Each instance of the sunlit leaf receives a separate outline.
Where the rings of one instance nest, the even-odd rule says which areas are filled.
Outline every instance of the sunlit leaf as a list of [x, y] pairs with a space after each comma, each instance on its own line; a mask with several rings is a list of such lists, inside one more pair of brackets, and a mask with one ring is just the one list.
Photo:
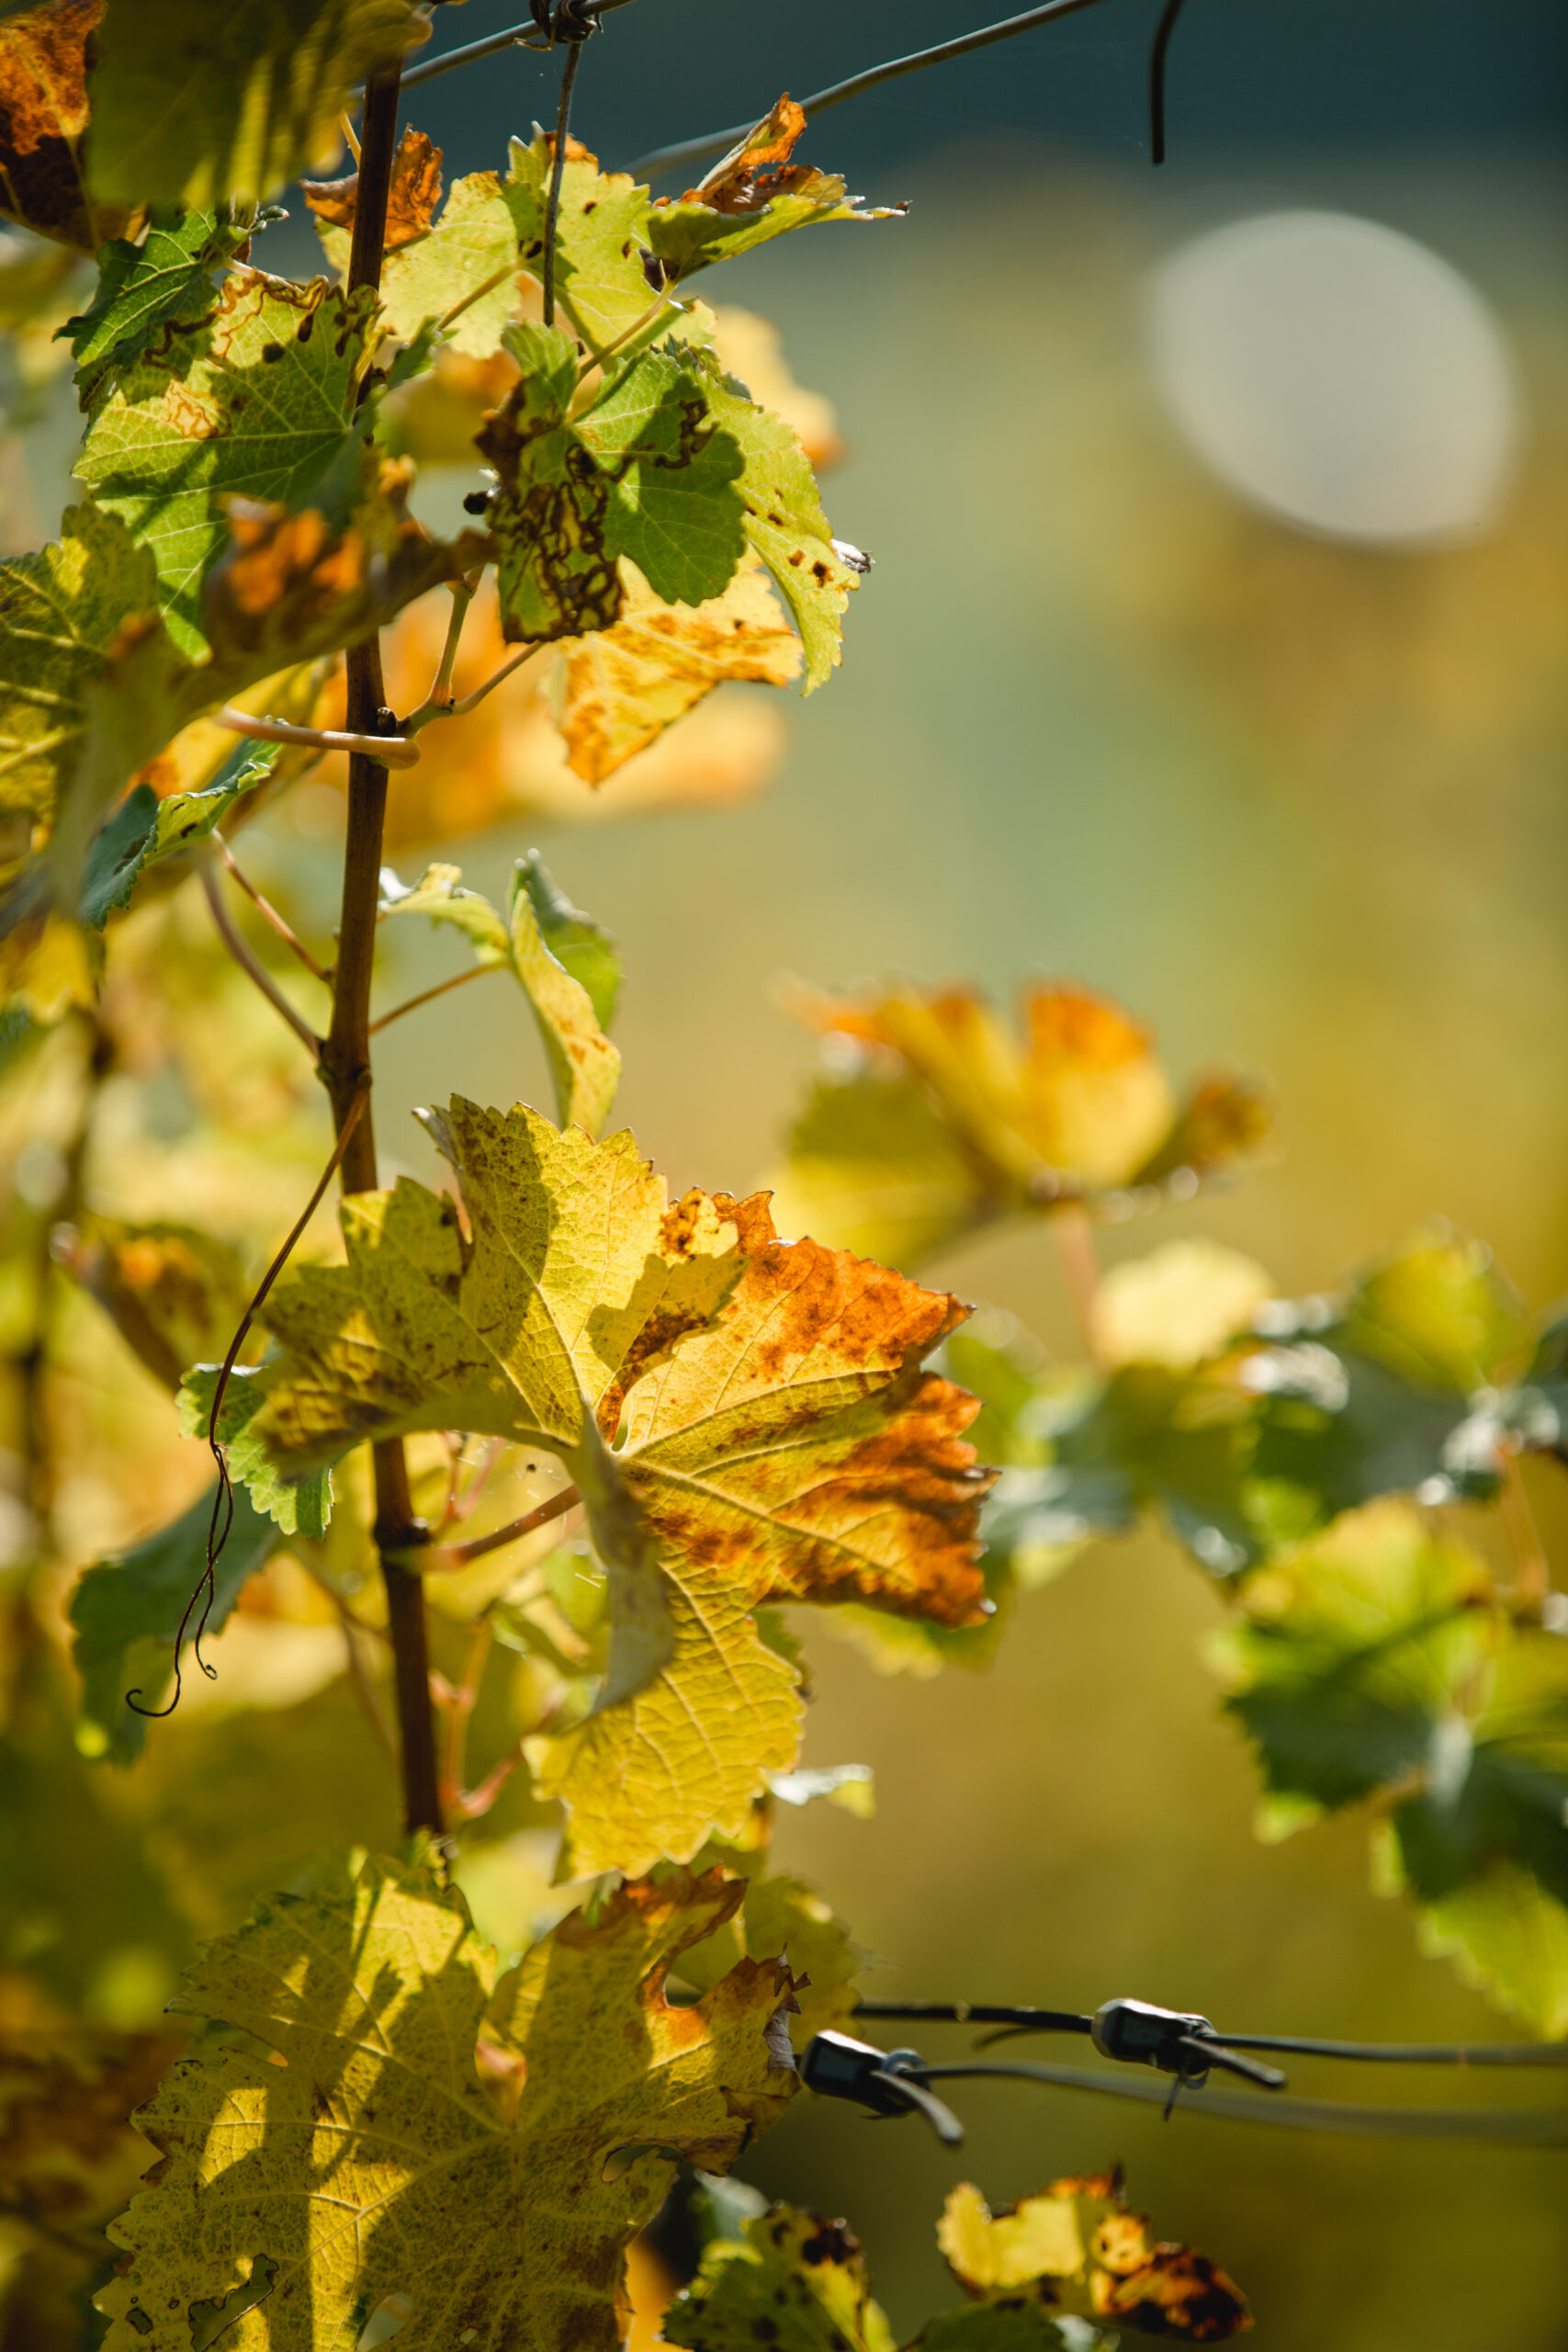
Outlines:
[[[648, 245], [649, 191], [625, 175], [600, 173], [596, 159], [574, 140], [568, 142], [558, 226], [556, 274], [558, 306], [595, 353], [626, 334], [654, 305], [655, 291], [644, 273], [640, 252]], [[512, 216], [522, 266], [538, 279], [542, 270], [546, 214], [554, 149], [553, 137], [541, 131], [529, 145], [513, 141], [510, 171], [502, 189]]]
[[357, 435], [349, 417], [352, 390], [364, 366], [374, 297], [363, 290], [350, 299], [320, 279], [305, 286], [238, 267], [225, 280], [211, 315], [168, 330], [158, 346], [116, 376], [98, 396], [76, 470], [101, 506], [121, 516], [153, 558], [171, 634], [185, 651], [202, 653], [201, 582], [227, 545], [230, 528], [221, 501], [231, 495], [299, 508], [335, 502], [322, 491], [335, 462], [350, 464], [344, 485], [349, 503], [357, 487]]
[[804, 649], [806, 693], [824, 683], [840, 659], [840, 620], [850, 593], [859, 586], [864, 559], [848, 562], [830, 536], [809, 460], [790, 425], [768, 409], [758, 407], [710, 356], [695, 356], [712, 419], [739, 447], [744, 462], [738, 486], [744, 507], [746, 539], [770, 572], [798, 628]]
[[615, 559], [627, 556], [665, 600], [699, 604], [724, 592], [743, 554], [741, 507], [734, 486], [742, 460], [731, 436], [712, 427], [708, 402], [694, 375], [665, 353], [646, 353], [620, 373], [594, 404], [567, 424], [567, 406], [578, 380], [575, 347], [560, 331], [531, 326], [510, 331], [508, 345], [525, 373], [479, 436], [479, 447], [496, 470], [499, 486], [488, 516], [495, 540], [503, 627], [515, 642], [547, 641], [615, 625], [624, 598]]
[[126, 368], [144, 355], [161, 328], [191, 326], [212, 312], [219, 299], [212, 273], [244, 254], [252, 230], [243, 222], [194, 209], [155, 212], [143, 239], [137, 244], [122, 239], [106, 244], [98, 257], [99, 280], [93, 303], [66, 322], [85, 408], [103, 371], [107, 367]]
[[266, 1316], [288, 1352], [270, 1372], [265, 1434], [290, 1469], [326, 1460], [358, 1437], [455, 1426], [538, 1445], [560, 1458], [586, 1500], [596, 1548], [610, 1572], [615, 1637], [600, 1710], [534, 1752], [541, 1790], [568, 1801], [576, 1868], [642, 1870], [660, 1855], [687, 1860], [712, 1831], [738, 1836], [766, 1773], [793, 1764], [799, 1720], [795, 1670], [761, 1640], [750, 1612], [765, 1600], [857, 1601], [961, 1625], [976, 1614], [974, 1522], [983, 1481], [961, 1436], [974, 1409], [961, 1392], [919, 1369], [919, 1359], [963, 1313], [953, 1302], [857, 1260], [774, 1239], [762, 1204], [692, 1193], [673, 1207], [626, 1135], [596, 1146], [520, 1108], [504, 1117], [457, 1101], [427, 1124], [460, 1177], [469, 1239], [451, 1205], [411, 1182], [344, 1204], [347, 1267], [302, 1270], [276, 1291]]
[[[253, 1506], [271, 1518], [284, 1534], [319, 1539], [324, 1536], [332, 1517], [333, 1487], [331, 1465], [291, 1482], [282, 1478], [252, 1426], [265, 1399], [256, 1369], [237, 1363], [229, 1374], [217, 1430], [231, 1477], [246, 1487]], [[186, 1436], [207, 1441], [220, 1366], [210, 1363], [196, 1363], [180, 1374], [177, 1401], [181, 1430]], [[225, 1351], [233, 1327], [222, 1333]]]
[[616, 2289], [624, 2244], [660, 2202], [674, 2154], [719, 2171], [784, 2107], [795, 2083], [766, 2038], [789, 1982], [776, 1963], [743, 1962], [694, 2009], [669, 2007], [661, 1987], [671, 1962], [732, 1906], [740, 1890], [713, 1877], [622, 1891], [591, 1927], [576, 1913], [495, 1986], [493, 1954], [475, 1938], [460, 1897], [423, 1871], [371, 1861], [340, 1896], [280, 1897], [261, 1905], [249, 1928], [206, 1949], [176, 1996], [180, 2011], [223, 2019], [287, 2061], [212, 2046], [170, 2080], [137, 2119], [164, 2160], [113, 2233], [130, 2258], [99, 2302], [112, 2320], [105, 2352], [190, 2352], [190, 2310], [229, 2299], [236, 2352], [319, 2352], [350, 2343], [387, 2295], [406, 2297], [405, 2352], [570, 2344], [612, 2352], [618, 2340]]
[[726, 679], [787, 685], [800, 671], [800, 647], [780, 615], [759, 569], [742, 569], [721, 596], [694, 606], [658, 597], [634, 568], [622, 567], [622, 616], [613, 627], [570, 643], [560, 723], [574, 771], [598, 785]]
[[894, 2340], [884, 2312], [872, 2297], [863, 2248], [843, 2224], [789, 2206], [778, 2206], [743, 2224], [743, 2237], [714, 2239], [706, 2248], [697, 2278], [665, 2311], [660, 2330], [664, 2341], [694, 2352], [755, 2352], [759, 2345], [777, 2346], [779, 2352], [893, 2352]]
[[114, 0], [99, 34], [101, 60], [92, 80], [94, 190], [122, 201], [206, 206], [229, 196], [265, 197], [304, 170], [326, 166], [342, 152], [340, 119], [356, 86], [428, 37], [428, 20], [412, 0], [240, 0], [240, 5], [209, 6], [206, 0]]
[[[459, 178], [449, 192], [437, 220], [402, 240], [387, 254], [380, 283], [382, 325], [405, 342], [412, 342], [423, 325], [465, 305], [449, 328], [451, 350], [479, 360], [499, 353], [502, 330], [517, 311], [517, 243], [513, 220], [495, 173], [480, 172]], [[345, 271], [350, 250], [347, 228], [322, 225], [323, 246], [334, 268]], [[404, 132], [404, 150], [417, 134]], [[498, 281], [482, 293], [476, 291], [492, 278]]]
[[1276, 1295], [1269, 1276], [1254, 1261], [1208, 1239], [1178, 1240], [1107, 1270], [1099, 1280], [1092, 1308], [1095, 1351], [1099, 1360], [1112, 1364], [1144, 1363], [1187, 1370], [1222, 1351], [1228, 1340], [1249, 1329], [1261, 1307]]
[[728, 1921], [682, 1956], [680, 1974], [698, 1990], [709, 1990], [742, 1956], [759, 1960], [781, 1954], [787, 1958], [794, 1975], [796, 2007], [789, 2020], [792, 2042], [799, 2052], [816, 2032], [843, 2024], [855, 2008], [855, 1976], [865, 1962], [844, 1925], [817, 1891], [798, 1876], [758, 1874], [749, 1877], [741, 1907]]
[[599, 1026], [606, 1032], [614, 1022], [624, 972], [620, 952], [609, 931], [570, 902], [559, 889], [536, 851], [531, 851], [515, 865], [516, 887], [528, 897], [544, 946], [586, 992]]
[[1037, 2194], [993, 2216], [977, 2188], [964, 2183], [950, 2192], [938, 2230], [939, 2244], [958, 2280], [976, 2297], [994, 2302], [1023, 2292], [1055, 2312], [1196, 2343], [1222, 2341], [1252, 2326], [1247, 2303], [1234, 2281], [1207, 2257], [1178, 2244], [1155, 2243], [1147, 2219], [1127, 2208], [1119, 2174], [1057, 2180]]
[[1568, 1905], [1551, 1894], [1527, 1871], [1505, 1862], [1495, 1862], [1485, 1871], [1424, 1906], [1417, 1917], [1421, 1949], [1453, 1962], [1461, 1977], [1544, 2041], [1568, 2039]]
[[[390, 888], [396, 877], [383, 875], [384, 911], [389, 915], [418, 914], [455, 926], [468, 938], [479, 965], [509, 968], [525, 993], [549, 1063], [559, 1120], [596, 1136], [612, 1108], [620, 1076], [620, 1054], [605, 1035], [590, 991], [556, 955], [544, 933], [524, 866], [515, 867], [505, 915], [479, 894], [461, 886], [458, 867], [435, 865], [409, 891]], [[562, 902], [557, 933], [574, 927], [584, 935], [589, 926]], [[528, 871], [536, 877], [544, 872], [536, 865]]]
[[[394, 156], [385, 210], [384, 254], [389, 258], [407, 245], [429, 234], [441, 197], [443, 153], [425, 135], [410, 126], [404, 128]], [[356, 211], [358, 172], [334, 182], [302, 181], [301, 188], [307, 206], [322, 227], [352, 232]]]
[[849, 197], [842, 177], [788, 161], [807, 124], [805, 111], [785, 95], [761, 121], [692, 189], [680, 198], [658, 199], [648, 215], [648, 241], [674, 280], [686, 277], [716, 262], [730, 258], [790, 230], [829, 220], [871, 220], [902, 216], [907, 205], [867, 209], [862, 199]]
[[[128, 1764], [142, 1751], [147, 1720], [126, 1703], [127, 1690], [139, 1687], [141, 1708], [162, 1705], [173, 1675], [175, 1641], [192, 1597], [205, 1572], [214, 1496], [208, 1490], [173, 1523], [150, 1536], [118, 1559], [101, 1562], [85, 1572], [72, 1597], [69, 1614], [75, 1634], [74, 1661], [82, 1681], [83, 1728], [89, 1736], [88, 1752]], [[276, 1521], [255, 1511], [243, 1485], [233, 1494], [233, 1522], [216, 1570], [209, 1631], [220, 1630], [249, 1577], [264, 1566], [283, 1539]], [[195, 1617], [185, 1632], [188, 1643], [195, 1633]]]

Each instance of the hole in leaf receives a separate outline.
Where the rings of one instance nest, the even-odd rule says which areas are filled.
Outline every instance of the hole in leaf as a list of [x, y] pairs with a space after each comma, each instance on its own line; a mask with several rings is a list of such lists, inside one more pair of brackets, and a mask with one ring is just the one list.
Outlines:
[[192, 2352], [206, 2352], [233, 2323], [258, 2306], [272, 2292], [279, 2265], [265, 2256], [255, 2256], [247, 2279], [232, 2288], [225, 2297], [193, 2303], [187, 2312]]
[[355, 2352], [376, 2352], [376, 2348], [389, 2342], [400, 2333], [412, 2316], [413, 2308], [412, 2298], [402, 2290], [394, 2290], [383, 2296], [371, 2313], [355, 2344]]

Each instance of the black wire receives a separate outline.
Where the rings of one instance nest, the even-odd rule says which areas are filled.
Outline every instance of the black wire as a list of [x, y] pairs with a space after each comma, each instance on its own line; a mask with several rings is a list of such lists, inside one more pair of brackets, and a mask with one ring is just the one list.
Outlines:
[[[1463, 2140], [1568, 2148], [1568, 2111], [1460, 2109], [1360, 2107], [1353, 2103], [1274, 2097], [1266, 2099], [1198, 2087], [1178, 2078], [1181, 2112], [1292, 2129], [1382, 2138]], [[962, 2064], [922, 2066], [915, 2078], [920, 2081], [999, 2075], [1157, 2106], [1168, 2105], [1167, 2085], [1080, 2069], [1019, 2062], [1012, 2064]]]
[[1021, 2031], [1055, 2031], [1089, 2035], [1093, 2029], [1093, 2018], [1088, 2015], [1018, 2006], [870, 1999], [858, 2000], [853, 2014], [861, 2017], [1008, 2026]]
[[1156, 166], [1166, 161], [1166, 83], [1168, 49], [1186, 0], [1167, 0], [1155, 35], [1150, 56], [1150, 130], [1151, 161]]
[[[1421, 2064], [1485, 2066], [1568, 2066], [1568, 2042], [1504, 2044], [1379, 2043], [1215, 2032], [1213, 2045], [1238, 2051], [1258, 2050], [1361, 2063]], [[1082, 2014], [1017, 2006], [870, 1999], [857, 2003], [856, 2016], [996, 2026], [1003, 2030], [987, 2035], [981, 2046], [1034, 2032], [1092, 2033], [1094, 2019]], [[1198, 2047], [1210, 2049], [1207, 2037], [1196, 2037]]]

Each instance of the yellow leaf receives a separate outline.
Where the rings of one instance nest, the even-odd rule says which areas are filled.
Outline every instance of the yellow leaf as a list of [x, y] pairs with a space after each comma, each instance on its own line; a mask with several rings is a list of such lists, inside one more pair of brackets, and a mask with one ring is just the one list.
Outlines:
[[920, 1369], [920, 1359], [965, 1313], [954, 1301], [848, 1255], [775, 1239], [764, 1204], [692, 1193], [674, 1206], [626, 1134], [597, 1145], [521, 1107], [505, 1115], [457, 1100], [425, 1123], [459, 1175], [466, 1215], [412, 1182], [344, 1204], [348, 1264], [299, 1270], [275, 1295], [266, 1317], [287, 1352], [266, 1374], [270, 1396], [260, 1428], [288, 1470], [330, 1460], [356, 1440], [423, 1428], [461, 1428], [540, 1446], [558, 1455], [581, 1490], [610, 1584], [613, 1638], [598, 1712], [533, 1752], [542, 1789], [569, 1804], [574, 1867], [638, 1873], [661, 1855], [688, 1860], [710, 1833], [739, 1836], [767, 1773], [793, 1763], [799, 1723], [795, 1668], [762, 1642], [750, 1612], [769, 1600], [852, 1601], [959, 1625], [979, 1615], [976, 1513], [986, 1482], [963, 1435], [976, 1408], [962, 1391]]
[[1033, 2285], [1038, 2301], [1051, 2312], [1195, 2342], [1221, 2341], [1252, 2326], [1247, 2301], [1227, 2275], [1204, 2256], [1173, 2243], [1154, 2243], [1147, 2218], [1127, 2209], [1119, 2173], [1062, 2180], [994, 2216], [973, 2184], [961, 2184], [951, 2192], [938, 2227], [938, 2243], [959, 2281], [980, 2301], [1000, 2301]]
[[1212, 1241], [1199, 1238], [1177, 1241], [1109, 1270], [1099, 1284], [1091, 1312], [1096, 1355], [1106, 1363], [1160, 1363], [1185, 1370], [1219, 1352], [1227, 1340], [1248, 1329], [1258, 1309], [1277, 1293], [1270, 1278], [1254, 1261]]
[[724, 373], [742, 380], [754, 401], [778, 414], [797, 436], [812, 466], [818, 473], [839, 461], [845, 452], [832, 403], [826, 396], [799, 385], [783, 355], [779, 330], [772, 322], [756, 313], [728, 306], [716, 306], [711, 313], [715, 349]]
[[251, 1290], [239, 1252], [231, 1245], [196, 1228], [164, 1222], [136, 1226], [95, 1216], [62, 1244], [62, 1263], [98, 1302], [141, 1362], [173, 1390], [178, 1387], [187, 1367], [199, 1360], [221, 1360], [246, 1308]]
[[285, 2060], [220, 2047], [181, 2068], [137, 2119], [162, 2161], [113, 2233], [130, 2258], [99, 2303], [112, 2320], [105, 2352], [189, 2352], [193, 2320], [226, 2315], [225, 2352], [325, 2352], [354, 2344], [372, 2311], [402, 2298], [400, 2352], [612, 2351], [618, 2340], [617, 2288], [625, 2243], [661, 2201], [674, 2155], [721, 2171], [782, 2111], [795, 2086], [768, 2031], [789, 1990], [788, 1969], [745, 1961], [695, 2007], [672, 2008], [662, 1991], [671, 1961], [731, 1910], [741, 1890], [717, 1876], [621, 1891], [592, 1928], [576, 1913], [493, 1987], [494, 1956], [474, 1935], [461, 1899], [423, 1871], [373, 1860], [343, 1893], [275, 1898], [237, 1935], [208, 1946], [182, 1985], [175, 2007], [238, 2028]]
[[567, 648], [566, 685], [560, 721], [571, 768], [590, 783], [598, 785], [726, 679], [786, 685], [800, 673], [800, 643], [784, 623], [759, 563], [743, 568], [722, 595], [696, 606], [664, 603], [629, 562], [622, 560], [622, 616], [613, 628], [575, 640]]
[[1111, 1001], [1072, 983], [1036, 983], [1023, 993], [1021, 1038], [974, 988], [897, 989], [850, 1001], [796, 986], [786, 994], [787, 1008], [833, 1043], [836, 1057], [796, 1126], [781, 1193], [781, 1214], [834, 1240], [854, 1236], [860, 1246], [917, 1256], [998, 1217], [1116, 1196], [1122, 1214], [1165, 1192], [1184, 1199], [1213, 1170], [1260, 1146], [1272, 1132], [1272, 1111], [1255, 1082], [1229, 1077], [1201, 1080], [1179, 1108], [1149, 1031]]

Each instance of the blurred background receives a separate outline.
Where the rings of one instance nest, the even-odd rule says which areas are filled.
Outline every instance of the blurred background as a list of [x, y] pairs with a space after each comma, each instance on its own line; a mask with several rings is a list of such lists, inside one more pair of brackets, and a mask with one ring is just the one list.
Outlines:
[[[814, 1048], [770, 1003], [773, 977], [976, 978], [1004, 997], [1027, 975], [1077, 976], [1155, 1022], [1175, 1073], [1230, 1057], [1273, 1080], [1289, 1141], [1278, 1166], [1106, 1240], [1109, 1260], [1201, 1233], [1250, 1253], [1290, 1292], [1319, 1288], [1435, 1211], [1484, 1236], [1532, 1305], [1568, 1288], [1564, 741], [1568, 740], [1568, 18], [1551, 0], [1333, 0], [1313, 10], [1191, 0], [1171, 52], [1168, 164], [1148, 167], [1145, 0], [1107, 6], [854, 103], [812, 127], [805, 153], [908, 219], [783, 241], [728, 272], [722, 295], [776, 322], [796, 377], [833, 400], [844, 454], [824, 487], [834, 530], [875, 554], [831, 688], [788, 713], [788, 748], [767, 786], [735, 803], [640, 816], [629, 778], [604, 786], [592, 824], [532, 813], [449, 851], [491, 893], [530, 844], [626, 949], [621, 1115], [675, 1186], [744, 1187], [767, 1174]], [[1253, 1840], [1254, 1772], [1196, 1656], [1220, 1602], [1155, 1536], [1092, 1550], [1023, 1608], [988, 1673], [886, 1679], [803, 1611], [815, 1691], [805, 1761], [875, 1768], [874, 1820], [818, 1805], [782, 1822], [780, 1863], [814, 1878], [884, 1966], [871, 1990], [1086, 2007], [1122, 1992], [1201, 2011], [1235, 2030], [1419, 2037], [1501, 2030], [1369, 1885], [1364, 1825], [1351, 1819], [1275, 1848]], [[995, 2204], [1120, 2157], [1161, 2233], [1203, 2246], [1247, 2288], [1267, 2352], [1553, 2352], [1568, 2344], [1568, 2181], [1561, 2156], [1286, 2136], [1007, 2086], [965, 2092], [972, 2137], [958, 2164]], [[950, 0], [643, 0], [586, 52], [574, 128], [610, 164], [965, 28]], [[951, 2300], [932, 2232], [955, 2163], [926, 2136], [803, 2100], [743, 2169], [761, 2188], [850, 2218], [899, 2331]], [[378, 1085], [384, 1163], [431, 1172], [421, 1133], [398, 1109], [446, 1092], [539, 1100], [544, 1073], [523, 1006], [483, 986], [390, 1032]], [[504, 136], [553, 111], [555, 65], [519, 52], [433, 85], [409, 110], [461, 171], [498, 164]], [[1047, 1235], [1010, 1229], [921, 1271], [1076, 1351]], [[329, 904], [331, 817], [257, 831], [253, 870]], [[70, 421], [43, 416], [23, 438], [28, 494], [49, 514]], [[441, 15], [437, 46], [470, 40], [506, 18], [484, 0]], [[451, 968], [451, 952], [409, 940], [411, 989]], [[311, 266], [292, 222], [267, 266]]]

